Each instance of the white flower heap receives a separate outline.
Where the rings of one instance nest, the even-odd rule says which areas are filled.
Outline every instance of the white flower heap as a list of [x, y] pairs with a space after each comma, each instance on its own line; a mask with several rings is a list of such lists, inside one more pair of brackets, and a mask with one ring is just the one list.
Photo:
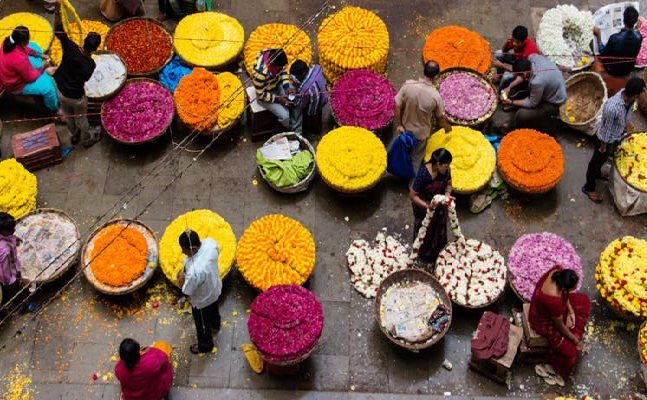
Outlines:
[[537, 33], [537, 46], [540, 51], [557, 64], [570, 67], [575, 65], [573, 55], [579, 56], [583, 53], [590, 53], [589, 44], [593, 37], [592, 30], [594, 26], [594, 22], [590, 11], [581, 11], [572, 5], [559, 5], [557, 7], [547, 10], [542, 17]]

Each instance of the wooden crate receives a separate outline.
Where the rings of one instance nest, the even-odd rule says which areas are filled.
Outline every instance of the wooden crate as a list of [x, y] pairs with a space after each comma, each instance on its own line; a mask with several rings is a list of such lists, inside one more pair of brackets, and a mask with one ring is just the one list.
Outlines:
[[528, 319], [530, 304], [525, 302], [523, 305], [523, 312], [522, 325], [524, 333], [524, 339], [527, 345], [532, 348], [539, 347], [547, 347], [548, 343], [547, 339], [537, 333], [529, 324]]
[[32, 171], [43, 168], [62, 162], [63, 157], [59, 140], [53, 123], [51, 123], [35, 130], [15, 135], [11, 139], [11, 143], [14, 155], [17, 161], [21, 163], [27, 170]]
[[499, 358], [495, 358], [493, 357], [487, 360], [481, 360], [472, 356], [469, 362], [470, 369], [474, 370], [499, 383], [505, 384], [508, 373], [511, 373], [511, 367], [515, 359], [517, 352], [517, 350], [523, 337], [523, 332], [522, 328], [511, 324], [509, 334], [508, 347], [505, 354]]
[[251, 126], [251, 139], [254, 141], [279, 132], [285, 130], [279, 122], [276, 116], [256, 102], [256, 93], [253, 86], [249, 86], [246, 91], [250, 104], [249, 111], [249, 118]]

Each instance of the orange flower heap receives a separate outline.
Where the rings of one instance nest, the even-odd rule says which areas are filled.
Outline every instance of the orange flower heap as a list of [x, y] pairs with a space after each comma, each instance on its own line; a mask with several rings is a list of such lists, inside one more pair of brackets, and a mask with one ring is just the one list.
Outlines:
[[91, 264], [92, 272], [99, 281], [110, 286], [119, 287], [127, 286], [142, 275], [146, 269], [148, 253], [148, 246], [145, 237], [136, 228], [119, 225], [110, 225], [99, 232], [93, 241], [93, 248], [91, 254]]
[[192, 72], [181, 79], [174, 93], [174, 98], [178, 114], [183, 122], [192, 128], [202, 131], [206, 131], [212, 129], [217, 123], [218, 119], [218, 115], [217, 111], [220, 103], [220, 90], [217, 76], [203, 68], [194, 68]]
[[549, 135], [530, 129], [518, 129], [507, 134], [502, 140], [498, 150], [498, 159], [497, 164], [500, 171], [507, 182], [516, 189], [529, 193], [541, 193], [552, 189], [560, 180], [564, 171], [564, 159], [560, 145]]
[[297, 221], [288, 217], [278, 214], [271, 214], [254, 221], [245, 231], [240, 240], [236, 255], [236, 259], [239, 270], [247, 282], [254, 287], [263, 291], [274, 285], [285, 284], [303, 284], [311, 273], [315, 263], [315, 244], [311, 233]]
[[456, 26], [446, 26], [435, 30], [427, 37], [423, 50], [423, 58], [425, 62], [432, 60], [438, 62], [441, 71], [453, 67], [464, 67], [473, 69], [485, 74], [490, 67], [491, 61], [491, 57], [489, 43], [478, 34], [462, 27]]

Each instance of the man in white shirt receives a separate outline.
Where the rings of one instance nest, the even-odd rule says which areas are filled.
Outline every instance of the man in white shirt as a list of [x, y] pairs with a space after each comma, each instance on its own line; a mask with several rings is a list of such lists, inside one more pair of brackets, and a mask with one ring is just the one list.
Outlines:
[[217, 242], [211, 238], [206, 238], [201, 242], [197, 233], [188, 229], [179, 236], [179, 243], [183, 252], [187, 256], [183, 261], [184, 270], [179, 272], [178, 279], [183, 293], [191, 298], [192, 308], [192, 313], [196, 327], [198, 342], [190, 346], [190, 351], [194, 354], [211, 352], [214, 346], [212, 335], [212, 329], [220, 330], [221, 321], [217, 301], [222, 291], [222, 282], [219, 277], [219, 269], [218, 264], [219, 248]]

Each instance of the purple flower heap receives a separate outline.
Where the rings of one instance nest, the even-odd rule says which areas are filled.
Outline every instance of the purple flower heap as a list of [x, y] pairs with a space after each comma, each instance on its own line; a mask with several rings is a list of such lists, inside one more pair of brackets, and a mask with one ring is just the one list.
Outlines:
[[248, 322], [248, 327], [250, 338], [264, 359], [273, 363], [284, 363], [298, 360], [312, 350], [318, 342], [323, 326], [323, 311], [320, 303], [314, 295], [306, 289], [298, 285], [275, 285], [258, 295], [251, 305], [251, 312]]
[[495, 95], [491, 87], [476, 76], [465, 73], [455, 73], [444, 79], [440, 85], [439, 92], [442, 99], [445, 105], [445, 111], [450, 115], [456, 118], [469, 121], [478, 119], [488, 113], [495, 99]]
[[335, 84], [331, 93], [331, 107], [334, 116], [340, 125], [361, 127], [373, 131], [384, 127], [393, 119], [394, 101], [396, 91], [392, 83], [385, 77], [369, 70], [351, 70], [340, 77]]
[[565, 269], [573, 269], [579, 277], [578, 290], [581, 286], [582, 276], [582, 268], [580, 258], [570, 243], [558, 235], [547, 232], [527, 234], [520, 237], [510, 250], [508, 263], [511, 281], [517, 291], [525, 301], [530, 301], [537, 283], [546, 272], [557, 265]]
[[163, 131], [172, 118], [174, 109], [173, 98], [169, 91], [159, 83], [147, 82], [136, 82], [128, 84], [112, 99], [105, 103], [102, 114], [102, 123], [109, 134], [120, 141], [137, 143], [154, 137]]

